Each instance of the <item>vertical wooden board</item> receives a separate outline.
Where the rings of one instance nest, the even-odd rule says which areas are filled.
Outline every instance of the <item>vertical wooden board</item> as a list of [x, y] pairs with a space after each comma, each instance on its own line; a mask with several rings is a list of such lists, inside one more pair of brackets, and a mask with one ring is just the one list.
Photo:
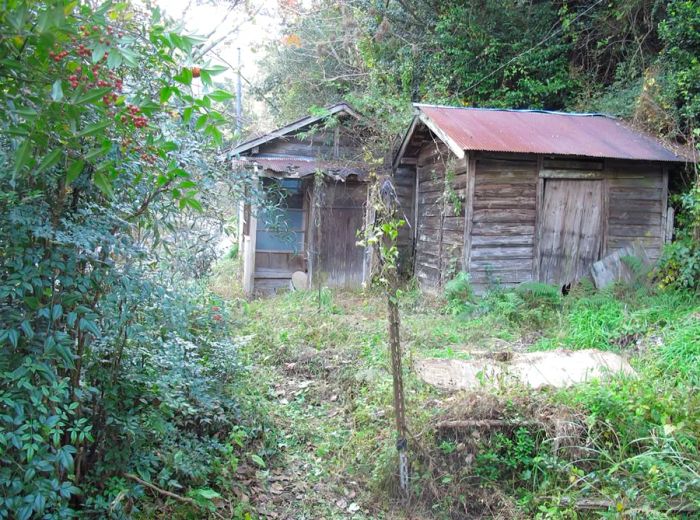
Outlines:
[[357, 232], [363, 228], [365, 208], [363, 204], [357, 202], [366, 189], [366, 184], [351, 184], [337, 183], [325, 185], [326, 196], [319, 209], [320, 217], [320, 226], [318, 232], [318, 261], [315, 270], [315, 275], [318, 282], [329, 287], [359, 287], [362, 283], [365, 266], [365, 253], [363, 248], [357, 246]]
[[592, 264], [600, 259], [602, 243], [603, 182], [595, 180], [581, 180], [549, 179], [545, 181], [542, 208], [540, 242], [540, 281], [560, 286], [573, 282], [587, 276]]
[[469, 272], [472, 247], [472, 237], [474, 198], [476, 167], [475, 169], [476, 161], [473, 153], [468, 153], [467, 157], [466, 180], [465, 210], [464, 233], [463, 268], [465, 272]]

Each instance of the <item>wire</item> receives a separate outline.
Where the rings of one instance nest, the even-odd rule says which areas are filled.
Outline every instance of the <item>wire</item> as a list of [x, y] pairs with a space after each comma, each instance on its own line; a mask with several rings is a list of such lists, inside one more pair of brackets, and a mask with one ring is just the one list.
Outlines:
[[[517, 55], [485, 76], [468, 86], [464, 92], [468, 92], [509, 65], [523, 56], [529, 53], [545, 43], [563, 30], [563, 26], [551, 33], [532, 47]], [[572, 19], [570, 23], [574, 22], [586, 14], [605, 0], [599, 0]]]

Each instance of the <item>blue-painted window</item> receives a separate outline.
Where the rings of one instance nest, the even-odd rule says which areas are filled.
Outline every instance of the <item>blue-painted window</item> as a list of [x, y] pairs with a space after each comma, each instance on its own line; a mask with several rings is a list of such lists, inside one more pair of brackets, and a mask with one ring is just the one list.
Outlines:
[[256, 240], [256, 250], [301, 253], [304, 247], [304, 225], [303, 192], [300, 180], [292, 179], [284, 179], [280, 180], [265, 178], [263, 182], [263, 187], [266, 193], [267, 204], [258, 212], [258, 218]]

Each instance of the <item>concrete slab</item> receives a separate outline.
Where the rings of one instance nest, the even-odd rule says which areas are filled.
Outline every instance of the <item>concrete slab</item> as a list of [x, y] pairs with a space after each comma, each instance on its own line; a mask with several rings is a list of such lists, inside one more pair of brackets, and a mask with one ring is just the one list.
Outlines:
[[558, 349], [553, 351], [517, 353], [504, 352], [485, 355], [471, 360], [441, 359], [423, 359], [415, 362], [415, 370], [423, 381], [436, 387], [449, 390], [469, 390], [512, 382], [516, 382], [535, 389], [549, 386], [557, 388], [563, 388], [595, 378], [604, 378], [617, 373], [633, 376], [635, 372], [628, 362], [618, 354], [592, 349], [573, 351]]

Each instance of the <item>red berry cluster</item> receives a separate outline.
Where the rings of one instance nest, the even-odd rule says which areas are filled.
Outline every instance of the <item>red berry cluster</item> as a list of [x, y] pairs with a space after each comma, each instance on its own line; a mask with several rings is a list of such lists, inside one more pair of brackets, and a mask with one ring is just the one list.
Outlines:
[[53, 51], [49, 51], [49, 57], [55, 61], [55, 62], [59, 62], [69, 54], [68, 51], [64, 50], [57, 53]]
[[122, 114], [121, 121], [125, 123], [130, 116], [132, 122], [136, 128], [142, 128], [146, 126], [148, 122], [148, 120], [145, 116], [139, 115], [140, 111], [139, 107], [132, 105], [127, 106], [128, 117]]
[[84, 57], [88, 57], [92, 54], [91, 53], [90, 49], [85, 46], [83, 43], [79, 44], [76, 51], [79, 56]]

